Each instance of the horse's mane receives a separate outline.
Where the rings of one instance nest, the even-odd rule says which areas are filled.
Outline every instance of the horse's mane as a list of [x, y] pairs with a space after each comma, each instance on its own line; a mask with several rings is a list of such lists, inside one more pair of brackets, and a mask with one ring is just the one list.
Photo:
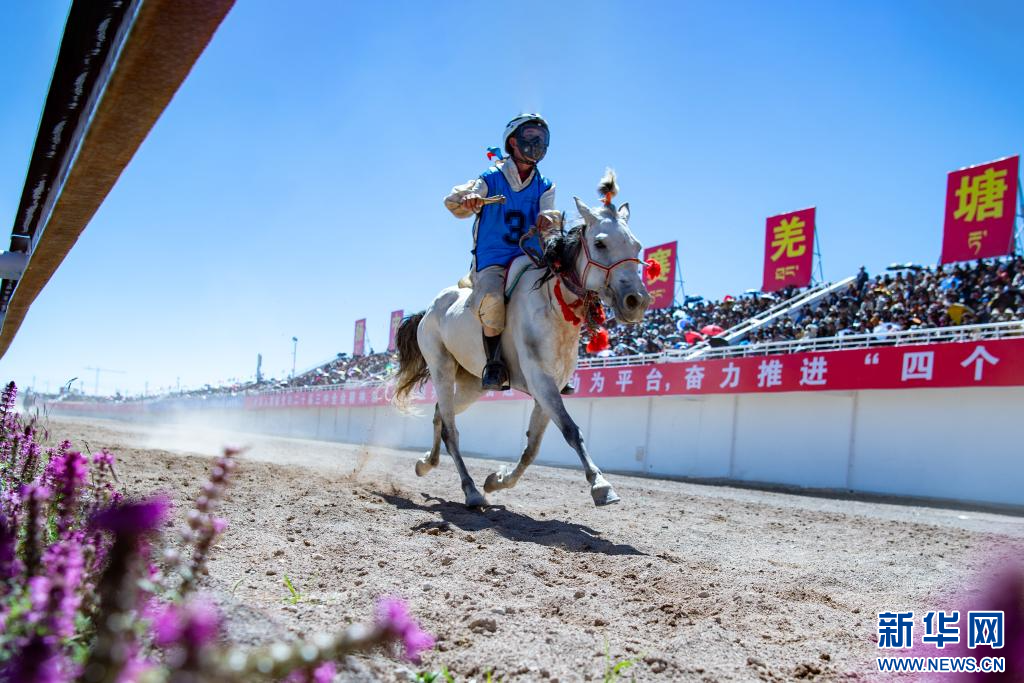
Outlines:
[[[546, 270], [534, 287], [539, 287], [551, 279], [557, 274], [571, 274], [582, 245], [583, 228], [586, 224], [582, 218], [568, 230], [548, 237], [543, 244], [543, 266]], [[619, 192], [616, 173], [613, 169], [607, 168], [596, 189], [603, 200], [603, 205], [595, 211], [614, 221], [618, 216], [612, 200]]]
[[548, 237], [543, 243], [543, 263], [544, 273], [534, 286], [538, 288], [557, 275], [563, 274], [571, 276], [578, 256], [582, 247], [582, 236], [585, 223], [581, 221], [566, 231], [560, 231]]

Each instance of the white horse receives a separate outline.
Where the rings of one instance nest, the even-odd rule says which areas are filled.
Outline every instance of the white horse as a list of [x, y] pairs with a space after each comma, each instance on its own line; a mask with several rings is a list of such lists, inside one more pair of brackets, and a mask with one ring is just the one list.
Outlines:
[[[581, 325], [577, 322], [598, 299], [612, 308], [619, 323], [639, 323], [651, 301], [638, 268], [641, 245], [628, 228], [629, 210], [627, 203], [617, 209], [610, 201], [617, 190], [614, 173], [609, 170], [599, 188], [605, 204], [595, 209], [574, 198], [584, 223], [548, 241], [544, 251], [548, 267], [531, 266], [521, 277], [506, 305], [506, 328], [502, 336], [502, 354], [508, 367], [511, 387], [531, 395], [535, 402], [529, 424], [526, 446], [515, 468], [504, 467], [488, 476], [483, 487], [487, 493], [513, 487], [536, 456], [549, 419], [554, 423], [581, 460], [596, 506], [618, 502], [620, 498], [587, 453], [580, 430], [566, 410], [559, 390], [571, 379], [577, 364]], [[416, 473], [421, 477], [438, 464], [442, 439], [458, 470], [467, 507], [487, 506], [487, 499], [478, 491], [462, 460], [455, 418], [482, 395], [480, 376], [485, 363], [480, 320], [466, 304], [472, 290], [458, 286], [444, 289], [425, 312], [408, 316], [401, 325], [396, 338], [400, 365], [396, 380], [395, 403], [403, 409], [412, 390], [431, 378], [437, 397], [433, 420], [434, 434], [432, 449], [416, 463]], [[521, 269], [525, 255], [512, 264], [512, 274]]]

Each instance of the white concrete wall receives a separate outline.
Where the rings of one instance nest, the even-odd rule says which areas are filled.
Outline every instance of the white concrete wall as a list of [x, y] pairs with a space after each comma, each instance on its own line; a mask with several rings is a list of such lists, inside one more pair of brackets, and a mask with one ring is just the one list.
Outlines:
[[[710, 478], [1024, 506], [1024, 452], [1020, 417], [1024, 414], [1024, 387], [909, 390], [723, 395], [686, 397], [570, 399], [566, 403], [596, 463], [604, 470], [698, 478]], [[178, 414], [193, 419], [197, 413], [226, 426], [270, 434], [426, 450], [432, 441], [432, 406], [420, 406], [420, 416], [403, 416], [390, 407], [328, 407], [245, 410], [235, 407], [196, 405], [195, 410], [181, 409]], [[523, 449], [532, 401], [478, 403], [457, 419], [463, 452], [515, 461]], [[542, 463], [578, 467], [580, 461], [553, 426], [548, 426], [537, 460]], [[100, 409], [95, 414], [124, 419], [148, 419], [145, 413], [104, 414]], [[149, 419], [165, 419], [173, 413], [150, 413]]]

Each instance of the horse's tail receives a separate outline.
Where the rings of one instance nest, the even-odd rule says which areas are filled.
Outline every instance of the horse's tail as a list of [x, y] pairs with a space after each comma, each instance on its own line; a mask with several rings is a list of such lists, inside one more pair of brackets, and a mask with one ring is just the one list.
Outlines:
[[399, 368], [396, 378], [396, 389], [393, 402], [403, 412], [408, 409], [409, 395], [416, 387], [422, 385], [429, 377], [429, 371], [425, 360], [418, 344], [417, 335], [418, 327], [426, 312], [422, 311], [405, 317], [396, 333], [396, 347], [399, 358]]

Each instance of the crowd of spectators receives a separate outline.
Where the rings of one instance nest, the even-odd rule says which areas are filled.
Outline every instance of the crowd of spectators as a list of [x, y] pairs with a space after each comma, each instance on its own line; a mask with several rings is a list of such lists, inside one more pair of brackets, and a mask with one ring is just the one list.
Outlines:
[[[832, 293], [812, 307], [806, 306], [768, 325], [759, 327], [737, 343], [750, 344], [862, 334], [883, 337], [896, 331], [1024, 320], [1024, 257], [1015, 257], [928, 268], [911, 264], [891, 266], [886, 274], [871, 277], [863, 267], [844, 291]], [[609, 326], [611, 348], [596, 355], [619, 356], [658, 352], [671, 348], [685, 348], [715, 334], [717, 330], [706, 330], [709, 325], [726, 330], [797, 294], [795, 289], [779, 293], [778, 299], [754, 293], [737, 299], [726, 297], [722, 301], [693, 303], [649, 312], [645, 322], [636, 326]], [[581, 346], [581, 356], [589, 355]]]
[[586, 340], [581, 340], [580, 356], [623, 356], [661, 352], [667, 349], [680, 349], [693, 345], [741, 323], [795, 295], [796, 288], [789, 288], [775, 295], [756, 292], [750, 292], [739, 297], [727, 296], [717, 301], [706, 301], [701, 297], [687, 297], [684, 304], [648, 311], [643, 322], [636, 325], [618, 325], [612, 318], [608, 325], [610, 340], [609, 349], [590, 355], [586, 350]]
[[372, 353], [368, 355], [352, 357], [340, 352], [335, 360], [286, 381], [277, 382], [282, 387], [324, 386], [378, 380], [388, 377], [397, 366], [397, 356], [392, 353]]

